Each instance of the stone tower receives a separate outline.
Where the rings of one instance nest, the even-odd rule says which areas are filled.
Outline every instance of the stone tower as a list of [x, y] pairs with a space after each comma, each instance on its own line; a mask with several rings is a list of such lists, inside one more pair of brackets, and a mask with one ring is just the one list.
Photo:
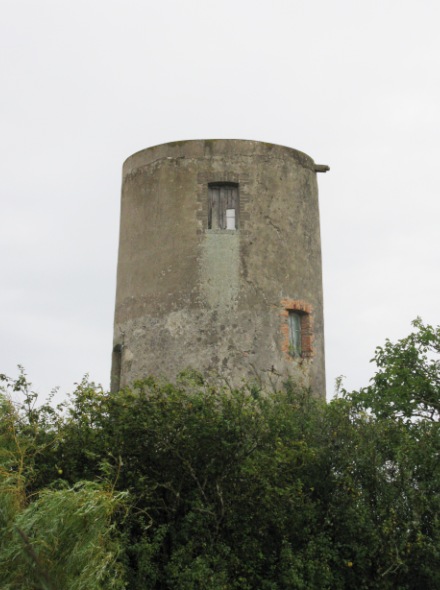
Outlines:
[[179, 371], [190, 367], [237, 385], [255, 379], [273, 383], [291, 377], [312, 388], [314, 395], [325, 396], [323, 309], [319, 213], [316, 173], [328, 170], [328, 166], [318, 165], [307, 155], [290, 148], [261, 142], [240, 140], [191, 140], [170, 143], [148, 148], [132, 155], [124, 162], [112, 369], [112, 390], [117, 390], [136, 379], [152, 374], [173, 380]]

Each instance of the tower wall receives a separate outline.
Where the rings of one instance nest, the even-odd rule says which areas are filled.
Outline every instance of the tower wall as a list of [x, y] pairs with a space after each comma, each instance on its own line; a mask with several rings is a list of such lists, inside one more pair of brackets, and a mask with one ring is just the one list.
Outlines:
[[[242, 380], [257, 379], [274, 383], [290, 376], [311, 387], [316, 396], [325, 396], [323, 316], [320, 233], [316, 167], [311, 157], [290, 148], [260, 142], [237, 140], [197, 140], [170, 143], [149, 148], [130, 156], [124, 164], [123, 175], [112, 376], [112, 389], [116, 390], [137, 379], [152, 374], [174, 379], [179, 371], [190, 367], [240, 386]], [[298, 320], [300, 350], [295, 350], [292, 320]]]

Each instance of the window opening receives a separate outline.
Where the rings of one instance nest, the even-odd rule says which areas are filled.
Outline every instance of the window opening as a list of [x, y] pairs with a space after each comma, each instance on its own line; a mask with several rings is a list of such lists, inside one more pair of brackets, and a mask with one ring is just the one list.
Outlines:
[[232, 230], [236, 229], [235, 222], [235, 209], [227, 209], [226, 212], [226, 229], [231, 230]]
[[238, 206], [239, 202], [238, 191], [238, 184], [234, 183], [213, 183], [209, 185], [208, 216], [208, 229], [223, 229], [234, 230], [238, 228]]
[[301, 356], [303, 351], [302, 350], [302, 337], [301, 314], [293, 310], [289, 310], [288, 315], [289, 337], [289, 353], [293, 356]]
[[112, 359], [112, 365], [111, 386], [111, 390], [113, 393], [119, 391], [121, 386], [122, 362], [122, 345], [118, 344], [113, 348]]
[[281, 315], [281, 328], [283, 336], [282, 343], [282, 351], [291, 358], [310, 358], [314, 356], [313, 341], [313, 323], [312, 306], [308, 303], [304, 301], [287, 298], [282, 298], [281, 303], [282, 308]]

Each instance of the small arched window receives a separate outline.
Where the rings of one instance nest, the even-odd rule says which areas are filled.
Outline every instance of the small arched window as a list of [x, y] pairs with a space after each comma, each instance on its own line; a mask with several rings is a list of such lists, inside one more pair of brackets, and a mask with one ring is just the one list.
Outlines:
[[287, 298], [281, 300], [282, 310], [280, 313], [281, 317], [281, 330], [283, 335], [281, 344], [283, 352], [290, 358], [308, 358], [313, 357], [314, 352], [313, 347], [313, 321], [312, 306], [304, 301]]

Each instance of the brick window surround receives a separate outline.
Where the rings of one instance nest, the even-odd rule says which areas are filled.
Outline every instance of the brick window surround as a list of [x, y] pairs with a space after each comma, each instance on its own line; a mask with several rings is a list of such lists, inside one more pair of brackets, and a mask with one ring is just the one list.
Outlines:
[[288, 318], [289, 320], [289, 312], [297, 312], [300, 318], [301, 332], [301, 354], [298, 358], [310, 358], [314, 356], [313, 341], [313, 323], [312, 306], [304, 301], [285, 298], [280, 301], [282, 309], [280, 313], [282, 340], [281, 347], [282, 351], [290, 361], [296, 357], [291, 354], [291, 350]]
[[239, 198], [238, 209], [236, 213], [236, 217], [239, 221], [239, 228], [240, 234], [244, 235], [248, 234], [247, 225], [251, 214], [246, 210], [251, 197], [249, 191], [250, 179], [248, 174], [237, 174], [233, 172], [224, 171], [223, 173], [202, 172], [197, 175], [197, 206], [196, 215], [198, 223], [197, 234], [201, 234], [208, 230], [209, 214], [209, 200], [208, 196], [209, 192], [209, 185], [233, 184], [237, 185], [239, 192]]

